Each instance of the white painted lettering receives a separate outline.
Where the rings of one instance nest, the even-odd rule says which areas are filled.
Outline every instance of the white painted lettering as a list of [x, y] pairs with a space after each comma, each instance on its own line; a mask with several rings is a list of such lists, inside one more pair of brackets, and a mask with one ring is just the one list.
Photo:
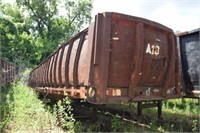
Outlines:
[[150, 45], [150, 43], [148, 43], [147, 46], [146, 53], [153, 55], [159, 56], [157, 55], [159, 55], [160, 47], [157, 45]]
[[154, 49], [155, 53], [154, 53], [156, 56], [160, 54], [159, 53], [160, 47], [159, 46], [155, 46], [155, 51]]
[[155, 51], [155, 46], [153, 44], [151, 47], [152, 52], [151, 50], [151, 54], [154, 55]]
[[147, 45], [146, 53], [152, 54], [151, 53], [151, 51], [150, 44]]

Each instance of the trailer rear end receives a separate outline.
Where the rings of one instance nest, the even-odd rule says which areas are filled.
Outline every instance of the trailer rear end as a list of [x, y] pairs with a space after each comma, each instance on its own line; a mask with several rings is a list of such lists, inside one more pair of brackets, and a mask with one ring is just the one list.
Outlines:
[[181, 66], [180, 68], [182, 76], [181, 76], [183, 92], [184, 91], [186, 95], [186, 97], [200, 97], [200, 29], [196, 29], [188, 32], [185, 32], [178, 34], [177, 40], [179, 46], [180, 52], [180, 62]]

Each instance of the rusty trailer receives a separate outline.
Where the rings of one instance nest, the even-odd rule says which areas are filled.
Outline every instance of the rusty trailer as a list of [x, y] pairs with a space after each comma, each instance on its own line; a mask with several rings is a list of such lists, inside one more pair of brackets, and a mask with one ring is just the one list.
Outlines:
[[200, 97], [200, 27], [199, 29], [191, 30], [193, 31], [179, 33], [177, 36], [178, 47], [180, 52], [179, 54], [180, 60], [180, 69], [182, 76], [181, 74], [182, 87], [181, 87], [185, 93], [185, 97], [193, 98], [197, 98]]
[[68, 41], [62, 45], [37, 67], [33, 69], [30, 74], [29, 85], [31, 86], [41, 93], [44, 93], [56, 99], [64, 98], [67, 95], [72, 98], [77, 99], [86, 99], [88, 102], [96, 104], [119, 103], [138, 101], [144, 101], [161, 100], [181, 97], [180, 78], [178, 55], [176, 41], [176, 37], [171, 29], [158, 23], [145, 19], [112, 12], [105, 12], [96, 15], [95, 22], [90, 24], [88, 28], [79, 33]]

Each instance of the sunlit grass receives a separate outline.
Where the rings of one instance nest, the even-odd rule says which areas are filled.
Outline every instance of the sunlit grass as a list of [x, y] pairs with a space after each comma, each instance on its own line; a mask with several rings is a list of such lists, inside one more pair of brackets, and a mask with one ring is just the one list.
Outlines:
[[[1, 89], [1, 106], [0, 110], [2, 115], [1, 116], [0, 126], [1, 130], [0, 131], [12, 133], [19, 132], [64, 132], [64, 130], [60, 127], [64, 125], [66, 127], [62, 127], [68, 131], [73, 132], [74, 121], [73, 116], [73, 115], [68, 113], [72, 110], [71, 109], [70, 102], [67, 97], [63, 102], [59, 101], [59, 104], [55, 104], [53, 109], [52, 108], [45, 104], [40, 100], [38, 98], [37, 94], [34, 90], [34, 89], [29, 87], [25, 84], [26, 80], [25, 81], [26, 77], [25, 75], [21, 80], [17, 82], [12, 84], [13, 85], [9, 87], [5, 87]], [[62, 119], [62, 123], [58, 118], [58, 114], [62, 114], [63, 118]], [[66, 111], [65, 108], [69, 112], [64, 112]], [[67, 100], [67, 104], [65, 104], [66, 102]]]
[[[196, 99], [175, 99], [171, 100], [167, 100], [162, 102], [162, 120], [157, 119], [157, 108], [147, 108], [142, 110], [141, 122], [147, 121], [146, 122], [146, 127], [150, 128], [150, 130], [165, 131], [170, 131], [179, 132], [188, 131], [192, 132], [193, 131], [197, 131], [198, 127], [199, 115], [199, 109], [198, 100]], [[117, 109], [131, 112], [131, 114], [135, 115], [136, 118], [137, 116], [137, 102], [133, 102], [135, 103], [119, 104], [111, 104], [106, 106], [109, 108], [113, 108]]]
[[6, 102], [8, 103], [7, 106], [7, 111], [6, 109], [8, 115], [3, 117], [8, 121], [5, 126], [5, 128], [8, 132], [27, 131], [37, 131], [48, 130], [54, 128], [55, 128], [57, 122], [56, 121], [56, 116], [52, 115], [49, 111], [45, 109], [44, 105], [37, 97], [36, 93], [20, 81], [21, 82], [14, 83], [10, 91], [7, 95]]

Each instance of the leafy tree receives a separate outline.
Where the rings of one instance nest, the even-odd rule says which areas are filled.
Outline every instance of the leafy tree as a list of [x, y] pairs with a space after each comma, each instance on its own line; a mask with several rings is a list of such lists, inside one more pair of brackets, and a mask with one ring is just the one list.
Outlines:
[[26, 23], [25, 25], [24, 19], [21, 12], [17, 6], [6, 3], [6, 4], [2, 5], [4, 6], [3, 11], [2, 9], [3, 14], [0, 18], [0, 29], [1, 33], [0, 36], [1, 42], [0, 40], [1, 45], [0, 56], [1, 57], [8, 60], [12, 62], [16, 62], [17, 65], [20, 65], [22, 62], [27, 65], [31, 62], [36, 62], [37, 58], [37, 51], [36, 53], [37, 48], [34, 45], [33, 40], [33, 36], [29, 33], [28, 28]]
[[92, 1], [90, 0], [35, 0], [16, 0], [17, 4], [9, 4], [0, 2], [0, 11], [1, 15], [0, 19], [1, 41], [1, 49], [0, 56], [8, 59], [11, 61], [17, 61], [20, 65], [22, 60], [26, 65], [35, 65], [39, 63], [55, 50], [59, 44], [67, 40], [82, 29], [84, 25], [88, 24], [91, 20]]
[[10, 21], [4, 18], [0, 17], [0, 48], [1, 48], [0, 52], [0, 56], [6, 58], [4, 57], [8, 57], [9, 59], [10, 55], [9, 46], [12, 45], [13, 41], [14, 41], [15, 37], [17, 34], [17, 30], [14, 24]]
[[91, 0], [66, 0], [62, 1], [56, 0], [17, 0], [17, 4], [18, 4], [20, 8], [22, 8], [27, 15], [27, 18], [31, 20], [32, 21], [32, 25], [30, 28], [30, 30], [36, 39], [37, 44], [35, 45], [40, 45], [44, 48], [40, 50], [42, 54], [42, 59], [46, 58], [59, 44], [67, 40], [73, 35], [79, 31], [80, 31], [82, 27], [84, 24], [88, 24], [91, 20], [91, 16], [92, 4]]

